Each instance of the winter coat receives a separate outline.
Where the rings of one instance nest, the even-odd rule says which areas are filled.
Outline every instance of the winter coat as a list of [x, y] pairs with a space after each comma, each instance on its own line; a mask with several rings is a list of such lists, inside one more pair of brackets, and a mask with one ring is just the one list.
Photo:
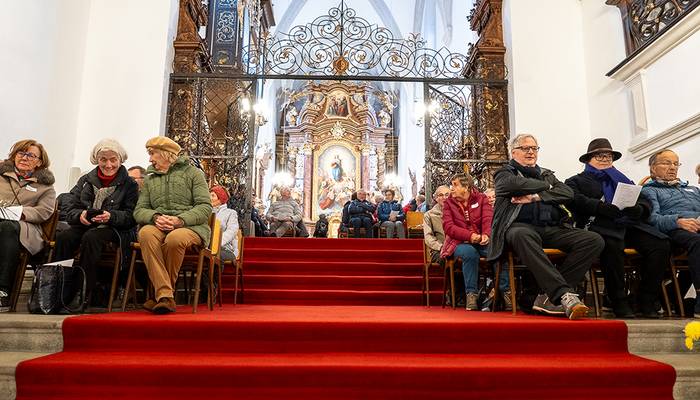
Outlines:
[[211, 201], [207, 183], [203, 172], [190, 164], [188, 156], [180, 156], [170, 167], [167, 172], [157, 171], [152, 165], [147, 168], [147, 175], [134, 212], [134, 217], [137, 223], [143, 225], [153, 225], [156, 214], [176, 216], [183, 220], [184, 226], [198, 234], [202, 240], [203, 246], [208, 246], [210, 240], [211, 232], [208, 222], [212, 212]]
[[[494, 211], [488, 256], [488, 261], [495, 261], [502, 255], [505, 245], [505, 236], [507, 231], [518, 216], [523, 204], [511, 204], [511, 198], [515, 196], [521, 196], [529, 194], [537, 194], [543, 202], [555, 205], [565, 205], [572, 201], [574, 196], [573, 191], [570, 187], [557, 179], [553, 171], [541, 167], [541, 180], [533, 178], [526, 178], [511, 165], [507, 164], [494, 173], [496, 200], [493, 207]], [[573, 228], [572, 224], [563, 226]]]
[[239, 229], [238, 218], [236, 211], [228, 208], [226, 204], [221, 205], [213, 208], [213, 211], [216, 215], [217, 220], [221, 223], [222, 234], [221, 243], [222, 249], [225, 249], [231, 252], [238, 258], [238, 243], [237, 234]]
[[363, 201], [359, 200], [353, 200], [348, 207], [348, 211], [349, 219], [357, 218], [361, 217], [365, 217], [373, 219], [373, 214], [376, 207], [366, 200]]
[[638, 229], [661, 239], [668, 238], [652, 226], [643, 222], [649, 215], [651, 208], [651, 204], [644, 196], [640, 196], [636, 205], [642, 208], [642, 217], [638, 220], [632, 220], [627, 217], [613, 219], [599, 214], [598, 210], [603, 198], [603, 184], [592, 174], [588, 172], [582, 172], [564, 181], [574, 191], [574, 200], [568, 207], [573, 214], [576, 227], [590, 230], [605, 236], [624, 239], [627, 228]]
[[405, 215], [400, 204], [396, 200], [392, 200], [391, 202], [384, 200], [379, 204], [377, 214], [378, 212], [378, 218], [380, 222], [389, 221], [389, 218], [391, 211], [398, 211], [396, 221], [402, 221], [405, 219]]
[[[114, 179], [109, 186], [104, 188], [98, 176], [98, 166], [81, 177], [66, 197], [61, 207], [66, 207], [60, 211], [65, 214], [65, 221], [72, 226], [86, 227], [80, 221], [80, 216], [83, 211], [93, 208], [98, 208], [110, 213], [110, 219], [105, 225], [115, 230], [119, 237], [121, 247], [124, 257], [122, 257], [123, 265], [128, 260], [130, 243], [136, 240], [136, 222], [133, 216], [133, 212], [139, 196], [138, 185], [128, 174], [126, 169], [123, 165], [118, 169]], [[101, 204], [95, 204], [97, 192], [113, 187], [114, 191], [105, 198]]]
[[467, 211], [469, 216], [469, 221], [467, 221], [461, 207], [455, 199], [451, 196], [446, 200], [443, 209], [443, 227], [445, 234], [445, 241], [441, 251], [441, 257], [444, 258], [452, 255], [457, 246], [462, 243], [470, 243], [472, 234], [487, 235], [490, 239], [493, 213], [493, 209], [490, 204], [487, 196], [475, 189], [473, 189], [470, 194], [467, 207]]
[[33, 255], [41, 251], [45, 243], [41, 226], [45, 222], [51, 217], [55, 209], [56, 197], [53, 185], [55, 181], [54, 175], [47, 169], [37, 169], [31, 177], [21, 182], [16, 173], [13, 161], [6, 160], [0, 164], [0, 201], [3, 206], [21, 205], [23, 218], [19, 223], [20, 227], [20, 244]]
[[266, 215], [270, 221], [288, 220], [290, 217], [294, 223], [295, 224], [301, 221], [302, 215], [301, 209], [297, 201], [291, 198], [290, 198], [286, 200], [280, 199], [271, 204]]
[[698, 187], [690, 186], [687, 182], [683, 182], [676, 186], [672, 186], [655, 180], [651, 180], [645, 184], [642, 190], [642, 194], [651, 202], [651, 210], [648, 222], [664, 233], [668, 233], [673, 230], [678, 229], [677, 222], [678, 218], [696, 218], [700, 217], [700, 190]]
[[445, 241], [445, 234], [443, 228], [443, 210], [439, 203], [436, 203], [434, 207], [423, 215], [424, 220], [423, 224], [424, 240], [427, 246], [433, 251], [440, 252]]

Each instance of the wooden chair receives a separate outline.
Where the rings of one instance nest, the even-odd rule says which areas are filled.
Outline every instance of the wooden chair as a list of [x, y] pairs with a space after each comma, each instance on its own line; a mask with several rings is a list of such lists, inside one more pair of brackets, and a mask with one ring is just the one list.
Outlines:
[[55, 242], [55, 237], [59, 214], [57, 206], [48, 220], [41, 224], [42, 234], [44, 242], [44, 247], [41, 252], [33, 256], [23, 248], [20, 252], [20, 256], [19, 263], [15, 272], [15, 278], [11, 292], [10, 305], [10, 312], [16, 312], [17, 305], [28, 263], [31, 261], [41, 264], [51, 262], [56, 243]]
[[423, 237], [423, 221], [424, 213], [417, 211], [408, 211], [406, 214], [405, 224], [406, 234], [407, 239], [412, 237], [421, 238]]
[[[427, 307], [430, 307], [430, 286], [429, 282], [430, 278], [430, 270], [434, 267], [440, 267], [440, 263], [433, 263], [431, 255], [431, 250], [424, 241], [423, 245], [424, 267], [424, 276], [423, 293], [422, 293], [425, 297], [425, 303]], [[443, 294], [443, 304], [444, 302], [444, 292]], [[443, 306], [444, 309], [444, 303]]]
[[[215, 263], [215, 259], [219, 257], [218, 253], [221, 240], [221, 227], [220, 223], [216, 218], [214, 213], [209, 217], [209, 225], [211, 229], [211, 235], [209, 246], [193, 250], [188, 250], [185, 254], [180, 271], [181, 273], [191, 271], [195, 273], [195, 291], [193, 301], [193, 308], [192, 312], [196, 313], [198, 304], [202, 272], [205, 258], [209, 261], [209, 276], [210, 284], [208, 288], [208, 297], [207, 301], [209, 309], [213, 311], [213, 275]], [[136, 299], [134, 276], [134, 269], [138, 257], [139, 262], [143, 263], [141, 256], [141, 248], [138, 242], [131, 243], [132, 253], [130, 265], [127, 277], [126, 290], [122, 303], [122, 311], [126, 311], [126, 305], [131, 292], [135, 303]]]
[[244, 299], [243, 296], [244, 289], [243, 282], [243, 265], [244, 243], [244, 237], [241, 229], [237, 232], [238, 254], [237, 260], [222, 260], [218, 258], [219, 262], [221, 262], [222, 267], [220, 271], [218, 271], [219, 287], [219, 295], [218, 297], [219, 305], [222, 306], [222, 279], [221, 279], [223, 267], [230, 265], [234, 268], [234, 305], [237, 305], [239, 289], [240, 287], [241, 301], [242, 303]]
[[[683, 297], [680, 288], [678, 277], [679, 272], [684, 270], [689, 272], [688, 259], [687, 253], [676, 255], [672, 255], [670, 261], [671, 277], [673, 284], [679, 312], [681, 317], [685, 317], [685, 311]], [[663, 293], [667, 301], [667, 294], [665, 288], [662, 283]], [[700, 288], [696, 288], [696, 291], [700, 291]], [[669, 316], [670, 314], [670, 305], [669, 307]]]
[[[450, 285], [452, 308], [456, 309], [455, 279], [454, 281], [455, 264], [459, 258], [449, 257], [444, 261], [444, 275], [442, 308], [445, 308], [445, 300], [447, 292], [447, 284], [449, 280], [449, 287]], [[494, 277], [494, 303], [499, 297], [498, 298], [499, 292], [498, 284], [500, 277], [500, 270], [501, 268], [500, 263], [496, 263], [497, 267]], [[480, 257], [479, 264], [479, 274], [488, 274], [492, 273], [488, 268], [493, 264], [488, 262], [485, 257]], [[495, 302], [492, 308], [493, 313], [497, 310]]]
[[[515, 274], [514, 273], [515, 268], [514, 256], [513, 252], [509, 250], [507, 254], [508, 270], [510, 283], [511, 301], [513, 306], [512, 311], [513, 315], [515, 315], [517, 311]], [[594, 277], [593, 269], [589, 273], [591, 288], [594, 300], [594, 307], [596, 315], [600, 315], [599, 292], [597, 281]], [[566, 257], [566, 253], [558, 249], [544, 248], [544, 253], [553, 261]], [[499, 273], [501, 268], [497, 268], [496, 277], [496, 283], [500, 277]], [[495, 285], [496, 291], [495, 298], [498, 298], [498, 284]]]
[[[111, 283], [108, 302], [108, 312], [112, 312], [113, 307], [113, 303], [118, 285], [118, 280], [119, 272], [121, 268], [122, 254], [121, 248], [112, 242], [107, 242], [101, 256], [100, 264], [112, 268], [113, 270]], [[76, 264], [79, 264], [80, 254], [78, 254], [75, 259]]]

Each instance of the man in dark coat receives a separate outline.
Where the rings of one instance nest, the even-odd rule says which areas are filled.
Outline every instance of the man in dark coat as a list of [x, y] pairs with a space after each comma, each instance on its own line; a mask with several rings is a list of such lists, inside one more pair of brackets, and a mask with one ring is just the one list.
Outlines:
[[628, 302], [624, 279], [625, 247], [634, 248], [642, 255], [640, 266], [641, 278], [638, 299], [639, 310], [644, 318], [659, 318], [654, 302], [658, 297], [664, 269], [668, 266], [670, 253], [670, 243], [665, 235], [650, 225], [641, 222], [649, 217], [651, 207], [649, 202], [641, 195], [635, 205], [621, 210], [611, 202], [618, 184], [635, 184], [613, 166], [613, 162], [621, 158], [621, 153], [612, 150], [610, 142], [606, 139], [595, 139], [589, 144], [588, 151], [578, 159], [586, 164], [585, 171], [568, 179], [564, 182], [574, 190], [574, 201], [571, 205], [577, 227], [599, 233], [606, 243], [600, 257], [600, 262], [604, 275], [606, 292], [612, 304], [614, 315], [619, 318], [634, 318], [634, 313]]
[[373, 238], [373, 233], [372, 229], [373, 223], [373, 214], [376, 207], [366, 200], [367, 192], [363, 189], [359, 189], [357, 192], [357, 198], [351, 201], [348, 207], [348, 217], [350, 225], [353, 227], [355, 238], [360, 238], [360, 232], [361, 228], [365, 228], [365, 238]]
[[[537, 297], [532, 309], [549, 314], [564, 314], [571, 319], [577, 319], [587, 315], [588, 309], [575, 292], [575, 288], [583, 279], [593, 261], [601, 253], [604, 243], [599, 234], [573, 228], [566, 220], [571, 216], [564, 205], [573, 200], [573, 191], [555, 177], [554, 173], [537, 165], [539, 146], [533, 135], [521, 134], [511, 140], [511, 162], [494, 173], [496, 200], [488, 259], [493, 262], [501, 257], [507, 244], [533, 274], [539, 286], [546, 293]], [[543, 251], [543, 247], [559, 249], [567, 253], [565, 261], [556, 268]]]

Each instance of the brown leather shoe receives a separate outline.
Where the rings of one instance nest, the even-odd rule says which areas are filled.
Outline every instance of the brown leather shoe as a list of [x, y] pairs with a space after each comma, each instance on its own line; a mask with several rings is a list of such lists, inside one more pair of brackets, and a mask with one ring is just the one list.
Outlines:
[[163, 314], [172, 313], [176, 311], [176, 304], [173, 298], [164, 297], [160, 299], [158, 303], [154, 306], [153, 311], [156, 314]]
[[154, 300], [155, 299], [149, 299], [143, 304], [143, 308], [148, 311], [153, 312], [154, 307], [159, 303]]

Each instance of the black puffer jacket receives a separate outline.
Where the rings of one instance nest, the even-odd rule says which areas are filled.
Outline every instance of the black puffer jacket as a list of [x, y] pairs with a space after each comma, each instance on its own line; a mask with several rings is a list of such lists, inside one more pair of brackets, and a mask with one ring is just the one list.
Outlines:
[[[115, 230], [119, 235], [124, 256], [121, 260], [128, 261], [128, 254], [129, 244], [136, 239], [136, 224], [133, 214], [139, 195], [137, 183], [128, 174], [126, 168], [122, 165], [117, 172], [117, 175], [111, 183], [115, 188], [114, 192], [103, 200], [101, 209], [109, 212], [111, 216], [107, 225]], [[75, 226], [84, 226], [80, 221], [80, 214], [85, 210], [92, 208], [96, 193], [95, 188], [102, 188], [102, 184], [97, 174], [97, 167], [81, 177], [71, 190], [66, 201], [66, 222]]]
[[613, 219], [599, 213], [599, 207], [603, 193], [603, 184], [597, 180], [593, 174], [587, 172], [583, 172], [569, 178], [565, 182], [574, 192], [574, 202], [569, 206], [575, 217], [576, 228], [585, 228], [590, 223], [589, 229], [602, 235], [623, 239], [627, 228], [638, 229], [661, 239], [668, 237], [652, 226], [643, 222], [648, 218], [651, 208], [649, 201], [645, 197], [640, 195], [636, 206], [641, 208], [642, 212], [639, 218], [632, 218], [623, 215], [619, 218]]

